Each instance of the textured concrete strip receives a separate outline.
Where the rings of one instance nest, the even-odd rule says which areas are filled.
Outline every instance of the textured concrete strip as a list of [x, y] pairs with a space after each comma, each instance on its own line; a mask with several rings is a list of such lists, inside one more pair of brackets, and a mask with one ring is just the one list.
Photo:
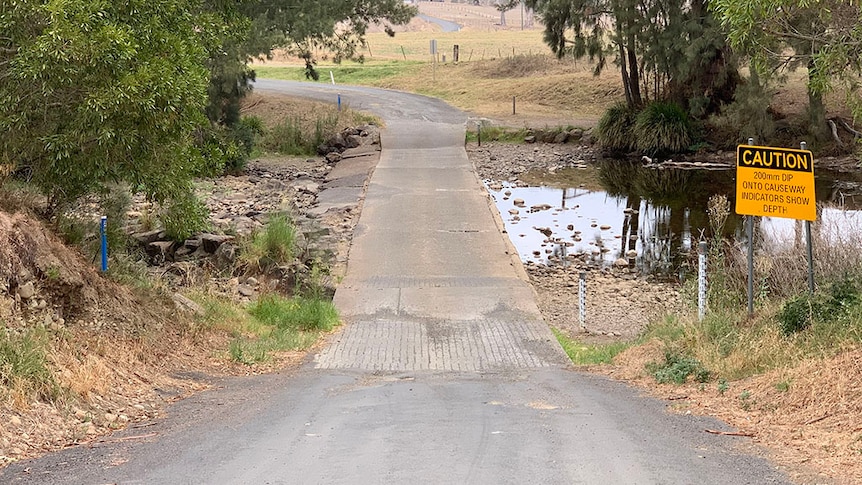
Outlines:
[[537, 368], [567, 365], [565, 357], [550, 340], [554, 337], [540, 320], [502, 321], [489, 319], [452, 321], [381, 318], [353, 322], [345, 328], [342, 334], [317, 357], [317, 368], [354, 369], [378, 371], [416, 371], [421, 370], [450, 371], [492, 371]]

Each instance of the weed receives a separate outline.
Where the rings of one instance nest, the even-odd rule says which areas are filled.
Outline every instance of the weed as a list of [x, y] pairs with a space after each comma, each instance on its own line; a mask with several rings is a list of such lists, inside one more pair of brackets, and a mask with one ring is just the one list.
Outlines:
[[568, 337], [563, 333], [556, 329], [552, 329], [555, 336], [572, 362], [576, 365], [587, 365], [608, 364], [612, 363], [614, 357], [630, 346], [630, 344], [621, 342], [601, 345], [596, 345], [584, 344]]
[[198, 198], [193, 195], [184, 195], [171, 200], [161, 214], [160, 218], [163, 224], [168, 237], [172, 240], [177, 241], [184, 241], [190, 237], [195, 233], [207, 228], [209, 212], [206, 206]]
[[751, 394], [749, 390], [744, 390], [739, 396], [740, 405], [743, 410], [749, 411], [754, 403], [751, 398]]
[[719, 379], [717, 385], [717, 389], [720, 395], [724, 395], [727, 390], [729, 389], [729, 385], [727, 381], [726, 380], [722, 378], [723, 379]]
[[240, 259], [246, 264], [262, 269], [268, 268], [280, 264], [292, 262], [295, 256], [295, 248], [297, 236], [296, 229], [292, 221], [287, 215], [282, 214], [272, 217], [264, 228], [254, 233], [248, 243], [243, 245]]
[[790, 381], [788, 380], [782, 380], [784, 381], [777, 382], [774, 386], [775, 389], [781, 392], [785, 392], [789, 391], [790, 387]]
[[40, 330], [26, 330], [20, 333], [13, 333], [4, 327], [0, 325], [0, 386], [9, 390], [10, 397], [20, 404], [24, 405], [34, 397], [48, 401], [52, 401], [59, 396], [59, 388], [48, 365], [45, 348], [45, 335]]
[[682, 384], [686, 382], [690, 375], [698, 382], [707, 382], [710, 377], [710, 372], [697, 360], [693, 358], [684, 356], [676, 352], [668, 350], [665, 353], [665, 362], [661, 364], [653, 363], [647, 364], [647, 369], [655, 378], [658, 383], [671, 383]]

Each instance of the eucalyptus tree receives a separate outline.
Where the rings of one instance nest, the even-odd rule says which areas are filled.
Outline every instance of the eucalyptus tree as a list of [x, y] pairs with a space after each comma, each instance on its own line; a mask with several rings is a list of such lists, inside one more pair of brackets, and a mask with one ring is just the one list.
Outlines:
[[807, 85], [809, 106], [809, 121], [811, 134], [822, 138], [825, 134], [825, 111], [822, 95], [840, 85], [847, 89], [855, 117], [862, 118], [862, 106], [857, 88], [862, 69], [862, 9], [857, 2], [838, 0], [714, 0], [712, 7], [726, 30], [732, 45], [750, 56], [753, 69], [762, 76], [767, 76], [783, 67], [794, 69], [803, 65], [808, 71]]
[[194, 149], [193, 131], [205, 121], [203, 114], [209, 77], [205, 65], [208, 56], [207, 29], [195, 0], [128, 0], [120, 3], [104, 0], [0, 0], [0, 133], [0, 164], [34, 182], [47, 196], [47, 214], [54, 214], [86, 195], [104, 190], [113, 182], [125, 182], [154, 200], [187, 200], [192, 176], [206, 171], [205, 160]]

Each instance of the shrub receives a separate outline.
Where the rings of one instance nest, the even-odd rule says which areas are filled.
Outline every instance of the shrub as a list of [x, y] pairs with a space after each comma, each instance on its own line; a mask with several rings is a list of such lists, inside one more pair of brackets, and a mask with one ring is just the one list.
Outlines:
[[668, 153], [677, 153], [685, 151], [692, 145], [693, 140], [691, 123], [685, 110], [675, 103], [653, 102], [646, 106], [637, 116], [632, 133], [637, 149], [652, 155]]
[[194, 234], [203, 230], [207, 227], [209, 214], [208, 210], [204, 204], [196, 197], [192, 193], [182, 195], [169, 201], [167, 206], [160, 215], [161, 220], [168, 237], [175, 241], [184, 241]]
[[658, 383], [671, 383], [681, 384], [685, 383], [689, 376], [693, 375], [695, 380], [702, 383], [708, 381], [710, 377], [710, 372], [696, 359], [668, 350], [665, 353], [665, 362], [661, 364], [655, 363], [651, 363], [647, 365], [647, 369], [655, 378]]
[[614, 151], [628, 151], [634, 148], [633, 129], [639, 112], [634, 108], [630, 107], [625, 103], [618, 103], [607, 110], [600, 119], [596, 129], [596, 136], [600, 144], [604, 147]]

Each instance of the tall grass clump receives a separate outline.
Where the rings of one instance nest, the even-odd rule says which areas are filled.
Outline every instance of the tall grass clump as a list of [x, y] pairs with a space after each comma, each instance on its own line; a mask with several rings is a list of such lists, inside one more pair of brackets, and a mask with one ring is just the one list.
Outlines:
[[632, 132], [636, 148], [650, 155], [685, 152], [693, 143], [693, 133], [690, 120], [685, 110], [676, 103], [666, 102], [651, 102], [637, 116]]
[[339, 112], [334, 109], [328, 109], [316, 113], [312, 119], [304, 119], [296, 116], [288, 118], [263, 132], [260, 142], [260, 146], [263, 150], [291, 156], [312, 156], [316, 154], [319, 146], [337, 134], [340, 118]]
[[638, 110], [629, 106], [625, 103], [618, 103], [607, 110], [600, 119], [596, 128], [596, 136], [599, 142], [603, 147], [613, 151], [622, 152], [626, 152], [635, 147], [635, 141], [633, 132], [638, 115]]
[[330, 331], [338, 322], [338, 313], [334, 306], [331, 302], [319, 299], [299, 297], [290, 299], [274, 295], [264, 295], [249, 309], [250, 313], [262, 323], [284, 330], [305, 331]]
[[11, 399], [20, 405], [24, 405], [34, 398], [49, 401], [56, 399], [59, 394], [59, 388], [49, 367], [46, 355], [44, 335], [36, 330], [26, 330], [20, 333], [13, 333], [0, 325], [0, 394], [9, 393], [4, 398]]
[[288, 215], [280, 214], [272, 217], [264, 228], [254, 232], [248, 242], [243, 246], [240, 258], [245, 264], [261, 269], [269, 268], [281, 264], [292, 262], [296, 254], [297, 229]]

